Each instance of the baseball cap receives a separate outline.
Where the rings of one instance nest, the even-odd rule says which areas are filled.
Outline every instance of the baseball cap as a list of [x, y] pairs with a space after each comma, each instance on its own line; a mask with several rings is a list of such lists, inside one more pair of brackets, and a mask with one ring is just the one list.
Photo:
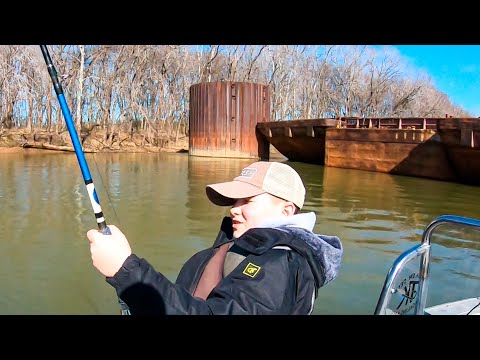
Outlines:
[[239, 176], [235, 177], [232, 181], [206, 185], [206, 191], [207, 195], [211, 202], [220, 206], [230, 206], [234, 204], [237, 199], [252, 197], [264, 193], [268, 193], [293, 203], [300, 209], [303, 207], [305, 195], [305, 188], [302, 180], [297, 172], [289, 165], [279, 162], [258, 161], [249, 165], [242, 170]]

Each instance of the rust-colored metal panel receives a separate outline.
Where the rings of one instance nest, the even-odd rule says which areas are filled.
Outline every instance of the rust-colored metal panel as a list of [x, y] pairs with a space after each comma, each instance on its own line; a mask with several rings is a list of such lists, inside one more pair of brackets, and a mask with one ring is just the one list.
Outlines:
[[325, 167], [337, 167], [380, 172], [450, 181], [456, 181], [456, 175], [451, 165], [444, 147], [435, 131], [431, 130], [375, 129], [343, 129], [329, 128], [326, 133], [325, 154]]
[[290, 160], [323, 165], [327, 167], [339, 167], [388, 173], [480, 185], [480, 119], [474, 118], [373, 118], [369, 119], [351, 118], [335, 119], [310, 119], [287, 121], [265, 122], [257, 125], [257, 135], [263, 143], [263, 157], [268, 160], [268, 144], [273, 145], [282, 154]]
[[243, 82], [204, 82], [190, 86], [189, 139], [189, 155], [198, 156], [245, 158], [259, 158], [259, 149], [255, 129], [257, 123], [270, 121], [270, 98], [268, 85]]
[[[325, 153], [325, 137], [326, 129], [335, 127], [337, 122], [335, 119], [301, 119], [292, 121], [278, 121], [261, 123], [257, 125], [259, 136], [263, 143], [268, 142], [276, 148], [279, 152], [290, 160], [323, 165]], [[263, 159], [268, 159], [269, 155], [266, 151], [266, 145], [263, 145], [265, 150], [262, 154]]]

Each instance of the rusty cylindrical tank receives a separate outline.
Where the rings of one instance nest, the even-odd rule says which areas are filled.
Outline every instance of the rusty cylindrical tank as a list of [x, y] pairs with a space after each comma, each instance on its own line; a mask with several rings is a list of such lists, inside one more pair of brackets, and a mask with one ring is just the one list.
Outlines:
[[270, 97], [268, 85], [246, 82], [203, 82], [190, 86], [189, 131], [189, 155], [199, 156], [243, 158], [259, 158], [258, 147], [255, 131], [256, 123], [269, 121], [270, 115]]

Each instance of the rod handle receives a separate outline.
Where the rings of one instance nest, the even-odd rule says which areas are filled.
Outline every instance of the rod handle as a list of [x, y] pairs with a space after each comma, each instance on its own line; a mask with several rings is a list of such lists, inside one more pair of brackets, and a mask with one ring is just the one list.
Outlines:
[[110, 235], [112, 234], [110, 228], [106, 225], [105, 221], [103, 222], [98, 224], [99, 226], [99, 231], [100, 231], [105, 235]]

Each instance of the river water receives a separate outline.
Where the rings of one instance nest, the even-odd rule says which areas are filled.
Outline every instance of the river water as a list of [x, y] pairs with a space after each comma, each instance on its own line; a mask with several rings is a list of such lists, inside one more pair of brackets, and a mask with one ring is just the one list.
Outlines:
[[[116, 293], [91, 264], [86, 231], [97, 226], [75, 154], [71, 153], [25, 151], [23, 154], [0, 154], [0, 209], [2, 217], [0, 224], [0, 314], [119, 314]], [[397, 256], [420, 241], [423, 229], [437, 216], [448, 214], [480, 218], [479, 188], [460, 184], [363, 171], [325, 167], [294, 162], [287, 162], [299, 172], [305, 182], [307, 194], [303, 211], [314, 211], [318, 217], [314, 232], [341, 237], [345, 250], [342, 268], [337, 279], [320, 290], [313, 314], [373, 314], [388, 270]], [[183, 263], [194, 253], [211, 245], [217, 234], [221, 219], [228, 214], [228, 208], [213, 206], [205, 196], [205, 186], [210, 183], [230, 180], [254, 160], [197, 157], [176, 153], [126, 153], [122, 154], [85, 154], [107, 223], [119, 226], [128, 238], [135, 253], [145, 258], [173, 282]], [[459, 297], [480, 295], [480, 237], [475, 232], [446, 229], [433, 239], [431, 293], [433, 301], [449, 301]]]

